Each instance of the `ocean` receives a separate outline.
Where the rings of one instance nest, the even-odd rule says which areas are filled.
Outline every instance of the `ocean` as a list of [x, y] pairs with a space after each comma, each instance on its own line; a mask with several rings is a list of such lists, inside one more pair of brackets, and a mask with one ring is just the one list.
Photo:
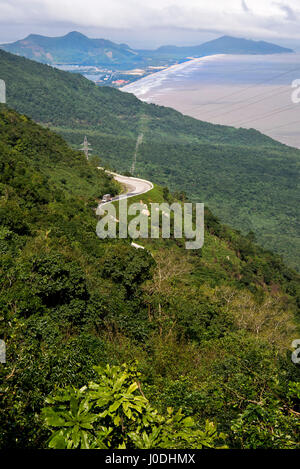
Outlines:
[[193, 59], [148, 76], [122, 88], [122, 91], [135, 94], [138, 98], [147, 102], [171, 107], [185, 114], [204, 121], [236, 127], [254, 128], [285, 144], [300, 148], [300, 54], [292, 54], [256, 55], [216, 55]]

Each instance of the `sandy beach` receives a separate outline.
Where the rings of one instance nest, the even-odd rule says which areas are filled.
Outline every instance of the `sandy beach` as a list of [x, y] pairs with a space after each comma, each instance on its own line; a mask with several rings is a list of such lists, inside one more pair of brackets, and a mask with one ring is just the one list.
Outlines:
[[131, 92], [144, 101], [174, 108], [184, 114], [209, 122], [237, 127], [254, 128], [286, 144], [300, 148], [300, 104], [292, 103], [292, 82], [300, 76], [300, 56], [296, 54], [285, 54], [273, 56], [236, 56], [216, 55], [194, 59], [153, 74], [124, 87], [122, 91]]

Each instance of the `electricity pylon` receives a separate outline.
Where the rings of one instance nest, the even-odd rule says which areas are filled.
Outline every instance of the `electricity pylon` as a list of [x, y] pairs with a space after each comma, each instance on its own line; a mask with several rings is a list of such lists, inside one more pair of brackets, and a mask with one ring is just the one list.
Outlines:
[[0, 79], [0, 103], [6, 104], [6, 85], [4, 80]]
[[85, 135], [84, 141], [82, 145], [81, 151], [83, 151], [84, 152], [87, 159], [88, 161], [89, 159], [89, 152], [92, 151], [92, 148], [90, 148], [90, 142], [89, 144], [87, 138]]

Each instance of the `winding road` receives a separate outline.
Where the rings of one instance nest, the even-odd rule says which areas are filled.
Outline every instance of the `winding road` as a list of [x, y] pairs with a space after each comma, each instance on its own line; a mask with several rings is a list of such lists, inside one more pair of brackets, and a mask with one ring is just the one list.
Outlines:
[[[114, 179], [122, 185], [126, 187], [126, 192], [117, 196], [112, 198], [110, 201], [106, 202], [100, 203], [95, 213], [102, 216], [106, 211], [101, 208], [105, 205], [111, 203], [111, 202], [144, 194], [150, 191], [155, 186], [149, 181], [137, 178], [124, 176], [107, 170], [105, 172], [109, 174], [113, 175]], [[136, 243], [132, 242], [130, 245], [136, 249], [140, 249], [144, 250], [144, 247]], [[100, 167], [97, 169], [105, 169]]]
[[[122, 185], [126, 187], [126, 192], [117, 196], [112, 198], [110, 201], [99, 204], [102, 206], [113, 201], [119, 200], [136, 196], [144, 194], [148, 192], [154, 188], [153, 184], [149, 181], [143, 179], [132, 177], [123, 176], [113, 172], [105, 170], [107, 173], [113, 175], [114, 179]], [[102, 167], [98, 169], [103, 169]]]

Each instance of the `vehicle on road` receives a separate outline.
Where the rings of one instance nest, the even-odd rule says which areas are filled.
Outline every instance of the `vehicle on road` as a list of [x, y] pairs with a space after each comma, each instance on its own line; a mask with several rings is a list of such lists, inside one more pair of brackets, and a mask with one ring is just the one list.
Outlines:
[[104, 203], [108, 202], [113, 199], [112, 198], [111, 194], [105, 194], [102, 198], [101, 202]]

